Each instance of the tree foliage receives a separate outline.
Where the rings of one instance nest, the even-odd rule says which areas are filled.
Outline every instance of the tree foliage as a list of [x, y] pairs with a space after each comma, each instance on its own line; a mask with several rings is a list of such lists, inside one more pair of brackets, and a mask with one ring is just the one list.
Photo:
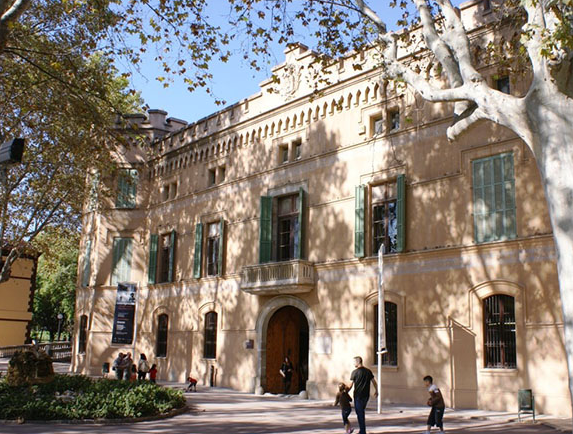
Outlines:
[[[127, 91], [127, 80], [120, 76], [110, 60], [98, 50], [99, 38], [103, 38], [118, 18], [110, 11], [100, 8], [100, 2], [44, 1], [12, 2], [0, 1], [0, 63], [0, 93], [3, 97], [0, 107], [0, 141], [23, 136], [26, 140], [23, 164], [13, 166], [3, 172], [0, 196], [0, 238], [2, 246], [11, 248], [0, 274], [0, 282], [8, 278], [11, 266], [23, 250], [33, 246], [34, 239], [48, 226], [58, 226], [69, 229], [78, 228], [80, 214], [86, 193], [86, 174], [95, 171], [108, 174], [114, 167], [113, 152], [122, 139], [115, 127], [118, 114], [137, 110], [140, 102], [138, 95]], [[28, 7], [16, 19], [6, 11], [11, 2], [13, 8], [23, 4]], [[12, 21], [5, 20], [7, 14], [12, 17]]]
[[75, 293], [77, 278], [77, 272], [79, 235], [78, 231], [64, 231], [56, 229], [48, 229], [37, 238], [36, 243], [43, 253], [40, 257], [38, 263], [36, 292], [34, 297], [33, 326], [36, 331], [48, 331], [51, 340], [55, 340], [58, 329], [57, 315], [61, 313], [64, 317], [61, 326], [61, 331], [70, 336], [72, 331], [75, 308]]

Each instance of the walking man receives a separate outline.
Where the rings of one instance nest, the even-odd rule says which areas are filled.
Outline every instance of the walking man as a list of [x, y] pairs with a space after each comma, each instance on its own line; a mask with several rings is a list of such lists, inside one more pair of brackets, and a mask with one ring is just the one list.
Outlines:
[[363, 366], [363, 360], [359, 355], [354, 358], [354, 365], [356, 369], [353, 371], [350, 378], [351, 382], [349, 389], [350, 390], [354, 387], [354, 401], [355, 409], [360, 429], [359, 434], [366, 434], [365, 411], [370, 395], [370, 383], [374, 384], [375, 391], [374, 396], [378, 397], [377, 387], [377, 383], [371, 370]]

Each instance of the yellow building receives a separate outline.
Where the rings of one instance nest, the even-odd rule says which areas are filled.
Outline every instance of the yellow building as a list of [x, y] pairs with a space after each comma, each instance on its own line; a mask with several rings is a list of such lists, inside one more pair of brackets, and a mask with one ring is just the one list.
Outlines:
[[[37, 256], [32, 254], [24, 254], [13, 264], [9, 280], [0, 284], [0, 318], [0, 346], [22, 345], [29, 342], [30, 338], [34, 294], [36, 285]], [[9, 251], [3, 251], [2, 260], [8, 255]], [[0, 261], [1, 266], [4, 261]]]
[[[421, 379], [430, 373], [441, 387], [448, 406], [515, 411], [518, 389], [533, 389], [538, 411], [571, 416], [562, 322], [553, 239], [536, 162], [525, 145], [508, 130], [485, 122], [454, 143], [447, 142], [445, 131], [452, 119], [452, 105], [429, 103], [400, 84], [384, 83], [371, 53], [357, 53], [330, 65], [330, 84], [313, 95], [313, 53], [301, 44], [286, 51], [286, 61], [273, 70], [281, 80], [261, 82], [261, 92], [188, 126], [157, 109], [133, 120], [155, 140], [148, 148], [127, 152], [124, 171], [117, 177], [118, 198], [99, 211], [87, 211], [84, 218], [73, 364], [74, 371], [95, 374], [120, 351], [146, 354], [158, 367], [160, 380], [183, 381], [190, 374], [201, 382], [253, 392], [282, 392], [279, 366], [287, 354], [296, 365], [291, 394], [305, 390], [312, 399], [332, 396], [339, 381], [348, 381], [354, 355], [362, 355], [367, 366], [376, 369], [378, 248], [384, 246], [386, 334], [388, 352], [382, 360], [382, 395], [385, 402], [420, 403], [424, 396]], [[501, 91], [519, 94], [525, 89], [486, 65], [481, 69]], [[117, 303], [117, 284], [127, 281], [138, 285], [133, 303]], [[465, 17], [480, 17], [482, 4], [473, 2], [461, 8]], [[476, 28], [475, 38], [484, 37], [482, 28]], [[438, 81], [440, 70], [429, 70]]]

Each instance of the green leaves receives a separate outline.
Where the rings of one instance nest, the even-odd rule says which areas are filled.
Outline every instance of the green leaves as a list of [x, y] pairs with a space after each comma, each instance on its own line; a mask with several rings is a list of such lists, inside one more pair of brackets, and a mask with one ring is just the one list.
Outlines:
[[[96, 380], [80, 375], [69, 376], [65, 375], [56, 375], [54, 382], [28, 387], [10, 387], [4, 381], [0, 381], [0, 419], [50, 420], [65, 419], [73, 420], [84, 419], [110, 419], [133, 418], [162, 414], [185, 405], [185, 400], [181, 391], [161, 387], [149, 382], [132, 382], [102, 379]], [[57, 396], [64, 394], [70, 390], [71, 400], [58, 399]]]

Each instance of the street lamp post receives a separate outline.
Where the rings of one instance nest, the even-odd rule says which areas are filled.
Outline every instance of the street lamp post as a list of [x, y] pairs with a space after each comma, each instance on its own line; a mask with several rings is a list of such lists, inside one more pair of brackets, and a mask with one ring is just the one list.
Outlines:
[[57, 340], [60, 341], [61, 328], [61, 324], [64, 317], [65, 316], [61, 313], [58, 313], [57, 315], [58, 323]]

